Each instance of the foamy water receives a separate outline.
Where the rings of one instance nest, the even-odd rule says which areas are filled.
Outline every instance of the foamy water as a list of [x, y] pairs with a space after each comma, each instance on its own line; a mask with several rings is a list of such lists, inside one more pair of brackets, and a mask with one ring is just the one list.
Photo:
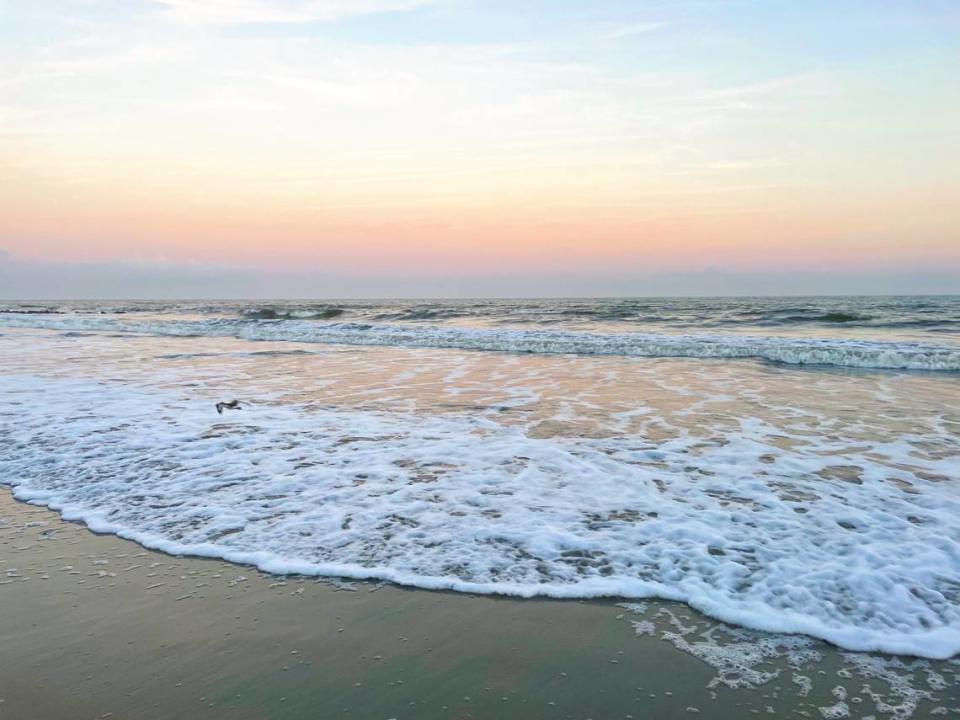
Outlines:
[[[79, 314], [62, 318], [46, 315], [9, 322], [0, 339], [0, 480], [13, 486], [18, 497], [58, 508], [65, 516], [166, 551], [221, 557], [276, 572], [379, 578], [415, 586], [523, 596], [661, 598], [680, 600], [724, 621], [769, 631], [807, 633], [849, 648], [946, 658], [960, 651], [960, 382], [956, 374], [799, 368], [744, 359], [655, 358], [610, 354], [493, 353], [447, 348], [290, 341], [291, 336], [253, 341], [231, 332], [215, 337], [181, 337], [167, 329], [124, 332], [127, 319]], [[251, 404], [218, 417], [212, 403], [237, 396]], [[822, 339], [835, 344], [924, 342], [898, 338]], [[452, 333], [518, 333], [516, 329], [443, 327]], [[294, 329], [304, 320], [256, 321]]]

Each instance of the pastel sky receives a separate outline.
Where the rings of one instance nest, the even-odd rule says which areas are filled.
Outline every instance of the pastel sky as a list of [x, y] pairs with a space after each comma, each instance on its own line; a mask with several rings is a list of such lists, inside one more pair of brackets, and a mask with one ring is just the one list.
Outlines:
[[156, 293], [223, 294], [262, 292], [323, 295], [328, 280], [344, 295], [418, 294], [469, 292], [479, 294], [645, 294], [644, 278], [684, 277], [693, 289], [704, 273], [736, 278], [718, 292], [750, 290], [750, 282], [793, 275], [814, 278], [811, 291], [884, 290], [869, 278], [888, 278], [899, 292], [960, 291], [960, 3], [952, 0], [199, 0], [0, 0], [0, 279], [9, 294], [119, 294], [142, 271], [174, 279]]

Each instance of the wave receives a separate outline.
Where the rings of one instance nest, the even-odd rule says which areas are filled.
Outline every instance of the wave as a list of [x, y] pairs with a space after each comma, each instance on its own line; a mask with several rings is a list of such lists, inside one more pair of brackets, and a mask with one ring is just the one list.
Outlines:
[[[403, 322], [436, 321], [470, 318], [477, 319], [502, 319], [516, 310], [517, 306], [512, 303], [493, 301], [439, 301], [427, 303], [419, 302], [412, 303], [400, 301], [394, 304], [387, 304], [378, 307], [370, 306], [358, 309], [370, 311], [365, 314], [361, 312], [358, 316], [374, 322]], [[537, 308], [537, 314], [543, 313], [543, 308]]]
[[869, 330], [878, 339], [898, 333], [960, 332], [960, 297], [942, 297], [936, 301], [889, 297], [861, 298], [819, 298], [658, 298], [578, 299], [349, 300], [123, 301], [0, 302], [0, 313], [51, 316], [57, 314], [118, 316], [126, 313], [136, 318], [250, 320], [283, 321], [297, 320], [419, 324], [439, 326], [510, 327], [590, 329], [662, 332], [710, 332], [726, 330], [764, 334], [782, 327], [785, 334], [817, 328]]
[[820, 314], [811, 314], [792, 315], [785, 317], [776, 317], [772, 319], [773, 324], [784, 323], [799, 322], [808, 323], [812, 322], [833, 323], [841, 323], [864, 322], [870, 321], [872, 318], [869, 316], [837, 311]]
[[1, 312], [14, 315], [39, 315], [62, 314], [66, 311], [53, 308], [5, 308], [0, 311]]
[[450, 319], [467, 316], [470, 314], [460, 309], [453, 308], [433, 307], [423, 307], [410, 309], [405, 311], [382, 313], [374, 316], [374, 320], [403, 321], [438, 320]]
[[[418, 587], [521, 596], [662, 598], [683, 601], [716, 618], [761, 630], [812, 634], [852, 650], [875, 650], [944, 658], [960, 652], [960, 503], [944, 477], [956, 469], [902, 440], [856, 448], [835, 438], [807, 436], [795, 445], [771, 442], [784, 431], [753, 417], [722, 429], [706, 445], [694, 434], [656, 443], [642, 437], [534, 439], [522, 428], [468, 415], [256, 405], [238, 421], [219, 419], [206, 401], [111, 382], [0, 376], [0, 442], [12, 451], [0, 454], [0, 475], [18, 498], [58, 509], [64, 517], [169, 553], [217, 557], [278, 573], [375, 578]], [[857, 467], [861, 482], [831, 478], [830, 467]]]
[[250, 340], [376, 346], [439, 348], [517, 353], [598, 355], [636, 357], [677, 357], [711, 359], [753, 359], [789, 365], [816, 365], [849, 368], [951, 372], [960, 372], [960, 347], [923, 342], [889, 342], [845, 339], [824, 339], [698, 334], [611, 333], [554, 330], [498, 329], [365, 323], [318, 323], [290, 317], [283, 322], [227, 319], [199, 320], [142, 321], [94, 316], [0, 316], [0, 324], [10, 327], [27, 327], [74, 331], [99, 331], [181, 336], [233, 337]]
[[345, 314], [345, 308], [333, 306], [322, 306], [317, 308], [279, 308], [271, 307], [249, 308], [242, 311], [242, 315], [247, 318], [256, 320], [319, 319], [331, 319]]

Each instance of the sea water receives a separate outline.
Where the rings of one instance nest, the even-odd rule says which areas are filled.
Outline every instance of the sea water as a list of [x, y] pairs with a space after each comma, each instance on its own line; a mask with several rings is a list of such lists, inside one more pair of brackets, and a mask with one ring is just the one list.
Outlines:
[[[755, 629], [810, 634], [848, 648], [946, 658], [960, 651], [960, 306], [957, 298], [754, 298], [740, 299], [373, 301], [330, 302], [8, 303], [0, 307], [0, 479], [19, 497], [59, 509], [64, 516], [165, 551], [219, 557], [276, 572], [382, 579], [414, 586], [521, 596], [663, 598], [683, 601], [716, 618]], [[218, 414], [213, 404], [236, 398], [243, 408]]]

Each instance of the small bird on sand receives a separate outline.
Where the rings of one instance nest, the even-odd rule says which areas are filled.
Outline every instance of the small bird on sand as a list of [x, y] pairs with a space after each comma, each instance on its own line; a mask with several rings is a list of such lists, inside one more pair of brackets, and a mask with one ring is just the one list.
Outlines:
[[225, 408], [226, 409], [234, 410], [237, 409], [242, 409], [239, 401], [235, 399], [234, 400], [223, 402], [218, 402], [215, 406], [218, 414], [222, 415]]

